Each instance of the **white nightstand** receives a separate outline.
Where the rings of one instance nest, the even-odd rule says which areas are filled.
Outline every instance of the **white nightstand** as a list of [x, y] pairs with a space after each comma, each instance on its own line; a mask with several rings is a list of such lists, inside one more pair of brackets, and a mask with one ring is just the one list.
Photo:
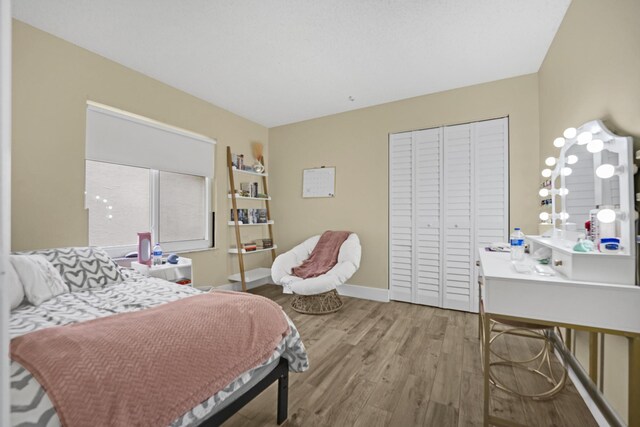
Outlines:
[[193, 286], [192, 265], [191, 258], [179, 257], [178, 264], [170, 264], [165, 262], [163, 265], [157, 266], [149, 266], [141, 264], [136, 261], [131, 261], [131, 268], [146, 276], [160, 278], [172, 282], [179, 282], [185, 280], [189, 280], [189, 286]]

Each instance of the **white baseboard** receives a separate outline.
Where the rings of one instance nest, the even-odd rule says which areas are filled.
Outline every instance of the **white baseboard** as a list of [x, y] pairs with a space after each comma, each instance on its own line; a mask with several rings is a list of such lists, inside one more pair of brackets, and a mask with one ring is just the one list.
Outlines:
[[610, 425], [595, 402], [593, 400], [587, 391], [584, 387], [572, 368], [569, 366], [567, 367], [568, 375], [580, 396], [591, 413], [599, 427], [609, 427]]
[[[263, 285], [272, 283], [271, 277], [269, 277], [246, 283], [246, 286], [248, 290], [256, 288]], [[230, 283], [214, 287], [214, 289], [223, 290], [242, 291], [242, 286], [240, 282], [233, 282], [235, 283]]]
[[371, 300], [381, 302], [390, 302], [388, 289], [384, 289], [367, 287], [358, 285], [345, 284], [337, 287], [337, 290], [340, 295], [344, 296], [357, 298]]
[[[389, 291], [385, 289], [367, 287], [358, 285], [345, 284], [337, 287], [338, 293], [342, 296], [371, 300], [381, 302], [389, 302]], [[235, 282], [213, 287], [216, 289], [225, 290], [242, 291], [241, 283]], [[266, 284], [272, 284], [271, 278], [265, 278], [259, 280], [247, 283], [247, 289], [253, 289]]]

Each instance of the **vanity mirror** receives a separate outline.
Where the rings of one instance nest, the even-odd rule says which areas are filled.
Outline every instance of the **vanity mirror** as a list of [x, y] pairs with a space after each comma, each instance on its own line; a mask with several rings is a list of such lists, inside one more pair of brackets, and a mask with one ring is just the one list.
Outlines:
[[[633, 181], [637, 168], [633, 162], [633, 152], [632, 137], [614, 135], [599, 119], [586, 123], [578, 128], [567, 128], [563, 136], [556, 138], [553, 145], [560, 149], [559, 156], [545, 159], [546, 168], [542, 173], [543, 177], [548, 177], [551, 181], [550, 189], [540, 196], [551, 198], [550, 212], [545, 211], [539, 216], [543, 221], [550, 222], [552, 226], [548, 236], [529, 236], [533, 251], [541, 247], [551, 248], [551, 266], [571, 279], [635, 285], [636, 246], [635, 241], [635, 220], [637, 215], [634, 205], [634, 190]], [[590, 243], [575, 247], [580, 239], [588, 240], [593, 243], [593, 251]]]

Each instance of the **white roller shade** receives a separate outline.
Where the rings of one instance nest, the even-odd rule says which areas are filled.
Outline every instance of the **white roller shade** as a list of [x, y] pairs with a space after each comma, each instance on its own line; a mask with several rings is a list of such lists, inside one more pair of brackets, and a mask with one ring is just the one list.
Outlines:
[[157, 122], [147, 118], [95, 103], [88, 103], [86, 125], [86, 160], [92, 160], [200, 176], [214, 177], [214, 161], [215, 141], [204, 136]]

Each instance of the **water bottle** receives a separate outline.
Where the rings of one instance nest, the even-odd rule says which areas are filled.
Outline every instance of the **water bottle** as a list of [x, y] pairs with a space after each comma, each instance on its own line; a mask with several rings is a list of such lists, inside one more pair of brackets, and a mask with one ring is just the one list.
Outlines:
[[161, 247], [159, 243], [156, 243], [154, 247], [153, 248], [153, 265], [155, 266], [162, 265], [162, 258], [163, 252]]
[[510, 237], [511, 252], [511, 261], [521, 261], [524, 257], [524, 235], [519, 227], [516, 227]]

